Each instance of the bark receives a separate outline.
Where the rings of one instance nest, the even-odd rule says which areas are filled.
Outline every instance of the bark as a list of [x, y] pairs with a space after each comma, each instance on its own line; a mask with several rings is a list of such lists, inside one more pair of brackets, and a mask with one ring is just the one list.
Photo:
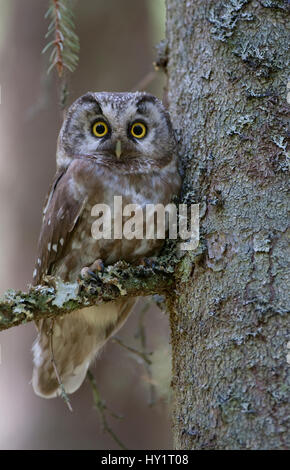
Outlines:
[[179, 449], [282, 449], [287, 447], [287, 334], [286, 327], [287, 297], [286, 246], [287, 222], [286, 187], [288, 172], [286, 149], [287, 91], [287, 49], [289, 42], [289, 13], [287, 1], [212, 0], [167, 0], [168, 101], [173, 122], [179, 141], [179, 151], [184, 170], [183, 201], [200, 203], [200, 225], [202, 253], [194, 262], [190, 251], [180, 263], [175, 293], [169, 301], [172, 331], [174, 408], [173, 419], [175, 446]]

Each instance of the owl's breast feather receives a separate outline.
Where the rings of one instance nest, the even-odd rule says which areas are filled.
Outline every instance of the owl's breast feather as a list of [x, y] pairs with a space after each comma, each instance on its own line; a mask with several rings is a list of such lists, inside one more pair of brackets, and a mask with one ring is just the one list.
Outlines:
[[[173, 195], [177, 193], [180, 185], [178, 175], [173, 168], [169, 168], [167, 174], [143, 175], [116, 175], [106, 171], [92, 172], [87, 168], [87, 180], [81, 183], [79, 171], [76, 180], [78, 191], [86, 191], [88, 200], [81, 215], [72, 233], [63, 257], [54, 265], [54, 273], [65, 280], [72, 281], [76, 280], [82, 268], [91, 264], [100, 257], [106, 265], [112, 264], [121, 259], [130, 262], [136, 262], [143, 257], [157, 255], [165, 240], [146, 239], [146, 229], [145, 225], [146, 219], [145, 212], [146, 204], [161, 204], [165, 206], [170, 202]], [[124, 207], [129, 204], [136, 204], [142, 208], [144, 225], [143, 238], [128, 240], [123, 235], [122, 239], [114, 239], [114, 220], [122, 220], [122, 231], [126, 221], [130, 217], [122, 217]], [[92, 226], [96, 219], [92, 214], [92, 208], [99, 204], [106, 204], [111, 213], [111, 238], [95, 240], [92, 235]], [[116, 203], [116, 196], [122, 199], [122, 206]]]

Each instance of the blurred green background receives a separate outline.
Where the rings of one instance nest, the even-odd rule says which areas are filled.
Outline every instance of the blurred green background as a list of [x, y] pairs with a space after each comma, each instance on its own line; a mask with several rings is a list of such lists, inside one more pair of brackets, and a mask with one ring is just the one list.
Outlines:
[[[0, 295], [8, 288], [25, 290], [31, 281], [44, 199], [55, 170], [55, 155], [56, 141], [61, 122], [61, 114], [58, 107], [57, 79], [54, 72], [47, 76], [48, 54], [40, 55], [46, 43], [45, 36], [48, 25], [44, 15], [48, 7], [48, 0], [0, 0], [0, 76], [1, 94], [0, 117], [0, 209], [1, 213], [0, 236]], [[74, 412], [70, 413], [61, 399], [43, 400], [34, 395], [30, 382], [32, 369], [31, 346], [36, 334], [33, 323], [0, 333], [1, 356], [0, 371], [0, 449], [118, 449], [111, 437], [102, 433], [99, 419], [94, 409], [90, 385], [86, 382], [71, 399]], [[155, 58], [154, 45], [164, 37], [165, 21], [164, 0], [84, 0], [75, 2], [75, 20], [81, 46], [79, 66], [71, 78], [69, 104], [76, 98], [87, 91], [130, 91], [152, 70], [152, 63]], [[147, 346], [149, 351], [153, 351], [152, 377], [149, 377], [142, 363], [117, 344], [110, 342], [97, 360], [93, 369], [100, 391], [108, 406], [125, 417], [121, 420], [109, 419], [112, 428], [129, 449], [170, 449], [172, 445], [168, 413], [169, 401], [170, 353], [168, 318], [152, 305], [145, 316]], [[136, 335], [141, 316], [139, 306], [119, 334], [126, 344], [140, 349], [140, 340]], [[165, 78], [159, 73], [147, 89], [161, 98]], [[150, 383], [155, 386], [157, 394], [155, 406], [148, 406]]]

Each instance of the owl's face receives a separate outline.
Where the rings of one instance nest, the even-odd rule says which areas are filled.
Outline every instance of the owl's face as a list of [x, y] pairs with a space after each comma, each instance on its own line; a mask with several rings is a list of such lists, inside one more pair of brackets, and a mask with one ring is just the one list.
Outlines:
[[175, 142], [169, 115], [159, 100], [153, 96], [144, 92], [128, 93], [97, 93], [89, 92], [75, 101], [68, 111], [60, 133], [57, 152], [58, 166], [65, 166], [74, 158], [80, 156], [94, 156], [113, 161], [119, 165], [126, 164], [129, 160], [136, 159], [140, 160], [146, 159], [160, 160], [173, 155]]

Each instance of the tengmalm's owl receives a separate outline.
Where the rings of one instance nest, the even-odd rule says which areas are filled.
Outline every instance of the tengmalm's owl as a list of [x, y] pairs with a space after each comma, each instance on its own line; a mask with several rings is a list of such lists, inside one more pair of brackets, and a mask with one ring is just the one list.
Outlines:
[[[60, 132], [57, 148], [57, 171], [45, 205], [33, 283], [40, 284], [44, 276], [53, 275], [65, 281], [76, 281], [83, 267], [93, 267], [95, 261], [101, 259], [106, 266], [121, 260], [135, 263], [142, 258], [157, 255], [163, 242], [156, 239], [117, 239], [96, 239], [92, 237], [92, 225], [94, 221], [91, 212], [93, 205], [104, 203], [113, 208], [114, 196], [122, 196], [124, 204], [137, 204], [144, 208], [146, 204], [168, 204], [174, 195], [178, 194], [180, 186], [174, 135], [168, 113], [158, 99], [144, 92], [126, 93], [89, 92], [75, 101], [67, 113]], [[60, 394], [59, 380], [56, 376], [55, 367], [67, 394], [78, 389], [83, 381], [90, 363], [107, 340], [124, 324], [135, 302], [133, 298], [125, 298], [113, 302], [81, 309], [54, 320], [46, 319], [37, 323], [39, 333], [33, 348], [34, 357], [33, 388], [38, 395], [48, 398], [54, 397]], [[51, 343], [53, 343], [53, 364], [51, 358]]]

